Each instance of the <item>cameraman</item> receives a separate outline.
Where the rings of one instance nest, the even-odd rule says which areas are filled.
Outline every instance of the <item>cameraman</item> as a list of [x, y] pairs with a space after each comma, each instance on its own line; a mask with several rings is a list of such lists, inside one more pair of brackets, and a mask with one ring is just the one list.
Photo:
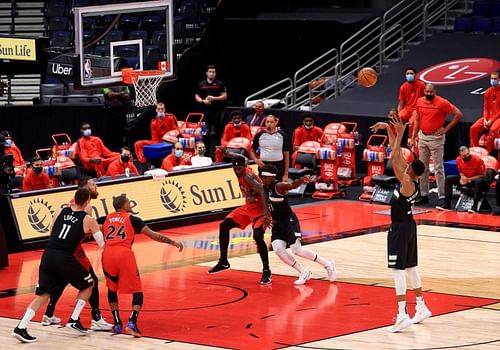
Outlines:
[[11, 185], [11, 181], [15, 174], [13, 162], [14, 160], [13, 155], [5, 153], [5, 137], [0, 134], [0, 194], [5, 194], [9, 192]]

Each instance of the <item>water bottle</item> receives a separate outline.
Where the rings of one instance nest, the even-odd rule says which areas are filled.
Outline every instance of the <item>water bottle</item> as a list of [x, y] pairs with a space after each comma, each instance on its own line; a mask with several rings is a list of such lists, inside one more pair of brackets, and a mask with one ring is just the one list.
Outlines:
[[126, 177], [130, 177], [130, 169], [128, 167], [125, 169], [125, 173]]

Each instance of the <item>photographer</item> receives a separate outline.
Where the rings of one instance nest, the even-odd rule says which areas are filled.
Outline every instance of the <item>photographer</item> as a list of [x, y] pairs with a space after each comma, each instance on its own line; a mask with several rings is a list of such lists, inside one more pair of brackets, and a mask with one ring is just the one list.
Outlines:
[[13, 162], [15, 160], [11, 154], [5, 154], [5, 137], [2, 135], [0, 135], [0, 194], [5, 194], [9, 192], [11, 187], [11, 181], [15, 174]]

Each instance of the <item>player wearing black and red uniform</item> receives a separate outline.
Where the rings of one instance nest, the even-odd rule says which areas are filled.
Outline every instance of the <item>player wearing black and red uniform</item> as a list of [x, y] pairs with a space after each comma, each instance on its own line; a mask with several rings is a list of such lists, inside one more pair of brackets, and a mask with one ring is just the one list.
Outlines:
[[242, 194], [245, 198], [245, 204], [229, 213], [220, 225], [219, 231], [220, 258], [217, 264], [208, 271], [211, 274], [223, 271], [229, 269], [230, 265], [228, 261], [228, 249], [230, 238], [230, 230], [237, 227], [243, 229], [252, 223], [253, 237], [257, 245], [257, 249], [263, 264], [263, 271], [260, 284], [270, 284], [272, 280], [271, 272], [269, 266], [268, 249], [264, 239], [264, 235], [267, 224], [270, 222], [270, 215], [267, 207], [267, 203], [263, 189], [261, 180], [247, 164], [247, 159], [240, 155], [234, 155], [232, 163], [234, 173], [236, 174]]
[[113, 332], [117, 335], [124, 332], [118, 308], [118, 292], [132, 294], [132, 311], [125, 332], [136, 337], [142, 337], [137, 325], [137, 319], [143, 303], [142, 285], [134, 253], [131, 249], [136, 233], [143, 233], [153, 240], [173, 245], [181, 251], [183, 250], [183, 244], [151, 230], [141, 219], [131, 214], [130, 200], [123, 194], [113, 199], [114, 212], [98, 219], [104, 234], [106, 245], [102, 255], [102, 265], [108, 289], [108, 300], [114, 320]]

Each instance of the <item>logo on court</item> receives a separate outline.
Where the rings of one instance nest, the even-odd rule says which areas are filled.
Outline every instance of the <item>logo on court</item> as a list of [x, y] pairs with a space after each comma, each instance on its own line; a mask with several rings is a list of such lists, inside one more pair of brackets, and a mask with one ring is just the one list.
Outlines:
[[177, 213], [183, 211], [186, 207], [186, 198], [185, 193], [182, 188], [177, 182], [171, 180], [167, 180], [162, 183], [162, 187], [160, 193], [160, 198], [163, 205], [166, 209], [173, 213]]
[[465, 58], [444, 62], [424, 69], [417, 74], [417, 77], [421, 80], [427, 83], [431, 83], [437, 86], [441, 85], [442, 86], [455, 85], [467, 83], [488, 77], [490, 73], [497, 70], [500, 66], [500, 62], [494, 59], [486, 58]]
[[52, 216], [54, 213], [54, 211], [47, 201], [37, 198], [29, 202], [31, 203], [28, 209], [28, 220], [31, 225], [33, 229], [40, 233], [49, 233], [50, 227], [52, 220]]

